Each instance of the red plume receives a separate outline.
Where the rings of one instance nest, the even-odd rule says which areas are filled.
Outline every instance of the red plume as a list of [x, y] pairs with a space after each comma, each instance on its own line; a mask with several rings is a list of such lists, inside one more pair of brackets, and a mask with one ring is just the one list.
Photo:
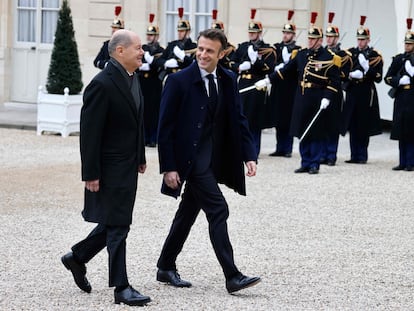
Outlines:
[[251, 9], [251, 17], [250, 15], [251, 19], [252, 21], [255, 17], [256, 13], [256, 9]]
[[318, 13], [316, 12], [311, 12], [311, 22], [309, 22], [313, 25], [315, 23]]
[[180, 19], [182, 19], [184, 11], [184, 9], [185, 8], [182, 7], [178, 8], [178, 14]]
[[152, 23], [153, 23], [155, 16], [155, 14], [151, 14], [153, 13], [149, 14], [149, 22]]
[[122, 7], [120, 6], [115, 6], [115, 16], [119, 16], [120, 12], [121, 14]]
[[366, 16], [360, 16], [360, 25], [363, 26], [364, 25], [366, 20]]
[[294, 11], [293, 10], [289, 10], [288, 13], [288, 20], [289, 22], [294, 14]]
[[328, 23], [331, 24], [335, 15], [335, 13], [333, 12], [329, 12], [328, 15]]
[[407, 18], [406, 21], [407, 25], [407, 29], [410, 30], [411, 30], [412, 23], [413, 19], [411, 18]]
[[212, 12], [212, 18], [213, 20], [217, 20], [217, 16], [218, 10], [217, 9], [213, 9]]

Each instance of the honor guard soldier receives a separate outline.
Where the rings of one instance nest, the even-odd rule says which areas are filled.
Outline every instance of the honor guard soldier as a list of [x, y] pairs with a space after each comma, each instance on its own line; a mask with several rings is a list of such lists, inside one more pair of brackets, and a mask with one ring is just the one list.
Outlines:
[[[320, 161], [321, 164], [326, 164], [330, 166], [334, 166], [336, 162], [339, 138], [339, 134], [341, 130], [341, 111], [343, 104], [343, 92], [341, 90], [330, 104], [325, 113], [327, 117], [327, 128], [326, 139], [324, 143], [322, 157]], [[339, 41], [339, 28], [332, 24], [335, 13], [333, 12], [329, 12], [328, 17], [328, 26], [325, 32], [326, 38], [326, 48], [330, 53], [334, 53], [341, 58], [340, 75], [341, 81], [345, 82], [348, 78], [350, 70], [352, 66], [352, 60], [351, 55], [348, 51], [341, 49]]]
[[[290, 132], [291, 135], [301, 138], [299, 148], [301, 159], [301, 167], [295, 170], [295, 173], [302, 173], [317, 174], [319, 169], [323, 140], [325, 136], [325, 115], [324, 111], [335, 98], [340, 91], [340, 76], [339, 72], [340, 62], [340, 57], [335, 55], [322, 47], [323, 35], [322, 28], [314, 26], [317, 15], [316, 11], [311, 13], [311, 26], [308, 31], [308, 48], [299, 50], [296, 57], [291, 60], [281, 68], [277, 70], [264, 79], [256, 83], [256, 88], [266, 88], [270, 86], [270, 83], [276, 85], [281, 81], [291, 77], [298, 77], [299, 80], [294, 102]], [[311, 120], [315, 120], [313, 124]]]
[[348, 50], [352, 55], [352, 59], [353, 65], [349, 74], [349, 78], [345, 88], [346, 96], [343, 110], [344, 124], [342, 134], [349, 130], [351, 158], [344, 162], [348, 163], [365, 164], [368, 159], [368, 148], [370, 136], [377, 135], [382, 133], [379, 109], [378, 96], [375, 84], [381, 82], [382, 78], [383, 64], [382, 56], [374, 48], [369, 46], [370, 38], [370, 30], [364, 26], [366, 16], [361, 16], [360, 22], [360, 26], [357, 31], [358, 46]]
[[164, 80], [168, 74], [174, 73], [190, 65], [194, 60], [195, 53], [197, 48], [197, 44], [191, 40], [190, 36], [191, 30], [190, 22], [183, 19], [184, 8], [180, 7], [178, 10], [179, 20], [177, 25], [178, 39], [173, 41], [169, 42], [161, 57], [163, 61], [164, 70], [160, 73], [159, 77], [161, 81], [165, 81]]
[[385, 82], [389, 85], [393, 87], [389, 93], [395, 100], [394, 104], [393, 119], [391, 133], [391, 140], [399, 140], [399, 164], [391, 169], [398, 171], [402, 170], [409, 171], [414, 170], [414, 82], [414, 33], [411, 29], [412, 22], [412, 18], [407, 18], [407, 30], [404, 41], [405, 45], [405, 49], [404, 53], [399, 54], [394, 57], [385, 77]]
[[[105, 67], [110, 58], [108, 48], [109, 39], [105, 41], [94, 61], [94, 66], [100, 69], [106, 68]], [[121, 6], [115, 6], [115, 17], [111, 25], [112, 31], [111, 35], [112, 34], [118, 30], [120, 29], [124, 29], [124, 22], [123, 20], [119, 18], [122, 8]]]
[[147, 43], [142, 46], [144, 53], [143, 63], [139, 70], [139, 76], [143, 95], [145, 99], [144, 119], [145, 131], [145, 144], [149, 147], [156, 147], [156, 141], [158, 121], [160, 100], [162, 89], [162, 83], [158, 78], [159, 71], [163, 66], [162, 59], [160, 58], [164, 50], [160, 45], [158, 41], [159, 39], [159, 27], [153, 24], [155, 14], [149, 14], [149, 26], [147, 27], [146, 34]]
[[[236, 50], [234, 46], [228, 42], [227, 43], [227, 47], [225, 48], [225, 52], [224, 57], [219, 60], [219, 64], [222, 66], [227, 69], [231, 69], [231, 60], [232, 56], [235, 51]], [[218, 10], [214, 9], [212, 11], [212, 21], [211, 28], [214, 29], [218, 29], [223, 31], [224, 33], [224, 24], [222, 21], [218, 21], [217, 18]]]
[[[267, 122], [266, 127], [275, 127], [276, 131], [276, 150], [268, 156], [274, 156], [291, 157], [293, 142], [293, 137], [289, 133], [291, 119], [295, 93], [298, 79], [297, 76], [280, 81], [272, 87], [266, 107], [270, 110], [266, 113]], [[296, 45], [295, 37], [296, 35], [296, 25], [291, 21], [294, 14], [294, 10], [289, 10], [287, 22], [283, 27], [282, 32], [282, 42], [273, 44], [276, 51], [276, 59], [274, 71], [278, 70], [284, 67], [290, 60], [296, 56], [300, 46]]]
[[[266, 74], [270, 73], [274, 65], [275, 55], [273, 48], [262, 40], [262, 34], [263, 28], [261, 22], [254, 20], [256, 9], [251, 9], [251, 20], [248, 25], [248, 30], [249, 40], [238, 45], [237, 49], [233, 55], [231, 62], [231, 66], [232, 70], [239, 74], [239, 90], [253, 85], [254, 83], [264, 78]], [[241, 94], [241, 98], [243, 107], [243, 111], [248, 119], [250, 131], [253, 135], [257, 153], [257, 156], [260, 152], [260, 145], [262, 125], [264, 121], [265, 110], [266, 91], [253, 89], [252, 91], [246, 92]]]

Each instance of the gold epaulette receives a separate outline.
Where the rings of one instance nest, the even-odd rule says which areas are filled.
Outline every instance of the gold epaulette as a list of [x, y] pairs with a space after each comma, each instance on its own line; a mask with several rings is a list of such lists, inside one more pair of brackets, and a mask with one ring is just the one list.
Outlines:
[[228, 47], [224, 50], [226, 56], [235, 51], [235, 47], [233, 45], [229, 44], [228, 43]]
[[341, 67], [342, 61], [341, 57], [335, 54], [334, 56], [333, 54], [333, 61], [334, 65], [338, 67], [339, 68]]
[[259, 48], [258, 53], [260, 55], [264, 56], [265, 58], [265, 59], [272, 55], [273, 55], [274, 58], [276, 58], [276, 53], [274, 49], [275, 48], [270, 47], [268, 48]]
[[382, 61], [382, 56], [380, 55], [377, 56], [372, 58], [370, 58], [369, 62], [369, 66], [375, 66]]
[[297, 56], [298, 52], [298, 50], [296, 49], [294, 49], [291, 54], [291, 59], [293, 59]]

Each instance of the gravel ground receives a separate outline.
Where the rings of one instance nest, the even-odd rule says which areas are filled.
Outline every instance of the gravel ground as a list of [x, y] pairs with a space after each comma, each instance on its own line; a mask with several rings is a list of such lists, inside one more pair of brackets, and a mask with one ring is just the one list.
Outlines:
[[[260, 275], [263, 283], [233, 295], [226, 293], [224, 278], [209, 241], [207, 224], [204, 215], [200, 215], [177, 262], [181, 276], [194, 284], [191, 289], [176, 289], [156, 282], [155, 278], [157, 258], [175, 212], [178, 202], [159, 193], [161, 177], [158, 173], [156, 149], [147, 149], [148, 169], [140, 178], [133, 223], [128, 239], [127, 254], [129, 278], [131, 285], [154, 300], [145, 308], [153, 310], [414, 310], [414, 195], [412, 184], [414, 172], [395, 172], [390, 169], [397, 164], [398, 155], [397, 142], [388, 140], [389, 134], [372, 137], [370, 147], [370, 158], [367, 165], [352, 165], [342, 162], [349, 157], [348, 138], [341, 138], [338, 163], [335, 167], [322, 166], [319, 175], [294, 174], [293, 170], [301, 164], [296, 142], [292, 159], [267, 157], [274, 147], [274, 133], [267, 131], [262, 134], [263, 145], [258, 168], [258, 176], [247, 180], [248, 197], [242, 197], [223, 187], [223, 191], [230, 206], [229, 230], [235, 252], [236, 264], [246, 275]], [[126, 305], [113, 305], [113, 292], [108, 286], [106, 252], [99, 253], [88, 265], [88, 276], [93, 288], [91, 294], [82, 293], [74, 284], [71, 275], [60, 262], [60, 258], [76, 242], [84, 238], [94, 225], [84, 222], [80, 214], [83, 200], [83, 185], [80, 179], [80, 161], [77, 135], [64, 138], [54, 135], [36, 136], [34, 131], [0, 129], [0, 279], [0, 310], [128, 310]]]

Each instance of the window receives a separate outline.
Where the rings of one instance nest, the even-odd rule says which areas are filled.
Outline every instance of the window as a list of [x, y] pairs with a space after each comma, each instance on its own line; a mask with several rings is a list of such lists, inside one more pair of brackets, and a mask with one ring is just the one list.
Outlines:
[[55, 32], [58, 18], [58, 13], [60, 6], [60, 0], [17, 0], [17, 42], [26, 42], [37, 43], [52, 44], [53, 42]]
[[177, 24], [179, 19], [178, 14], [178, 7], [184, 7], [184, 14], [183, 19], [186, 19], [190, 21], [191, 29], [191, 37], [196, 38], [199, 32], [210, 27], [212, 22], [211, 15], [212, 10], [217, 8], [217, 4], [218, 0], [166, 0], [165, 15], [166, 13], [165, 34], [164, 42], [169, 42], [177, 39], [176, 30]]

